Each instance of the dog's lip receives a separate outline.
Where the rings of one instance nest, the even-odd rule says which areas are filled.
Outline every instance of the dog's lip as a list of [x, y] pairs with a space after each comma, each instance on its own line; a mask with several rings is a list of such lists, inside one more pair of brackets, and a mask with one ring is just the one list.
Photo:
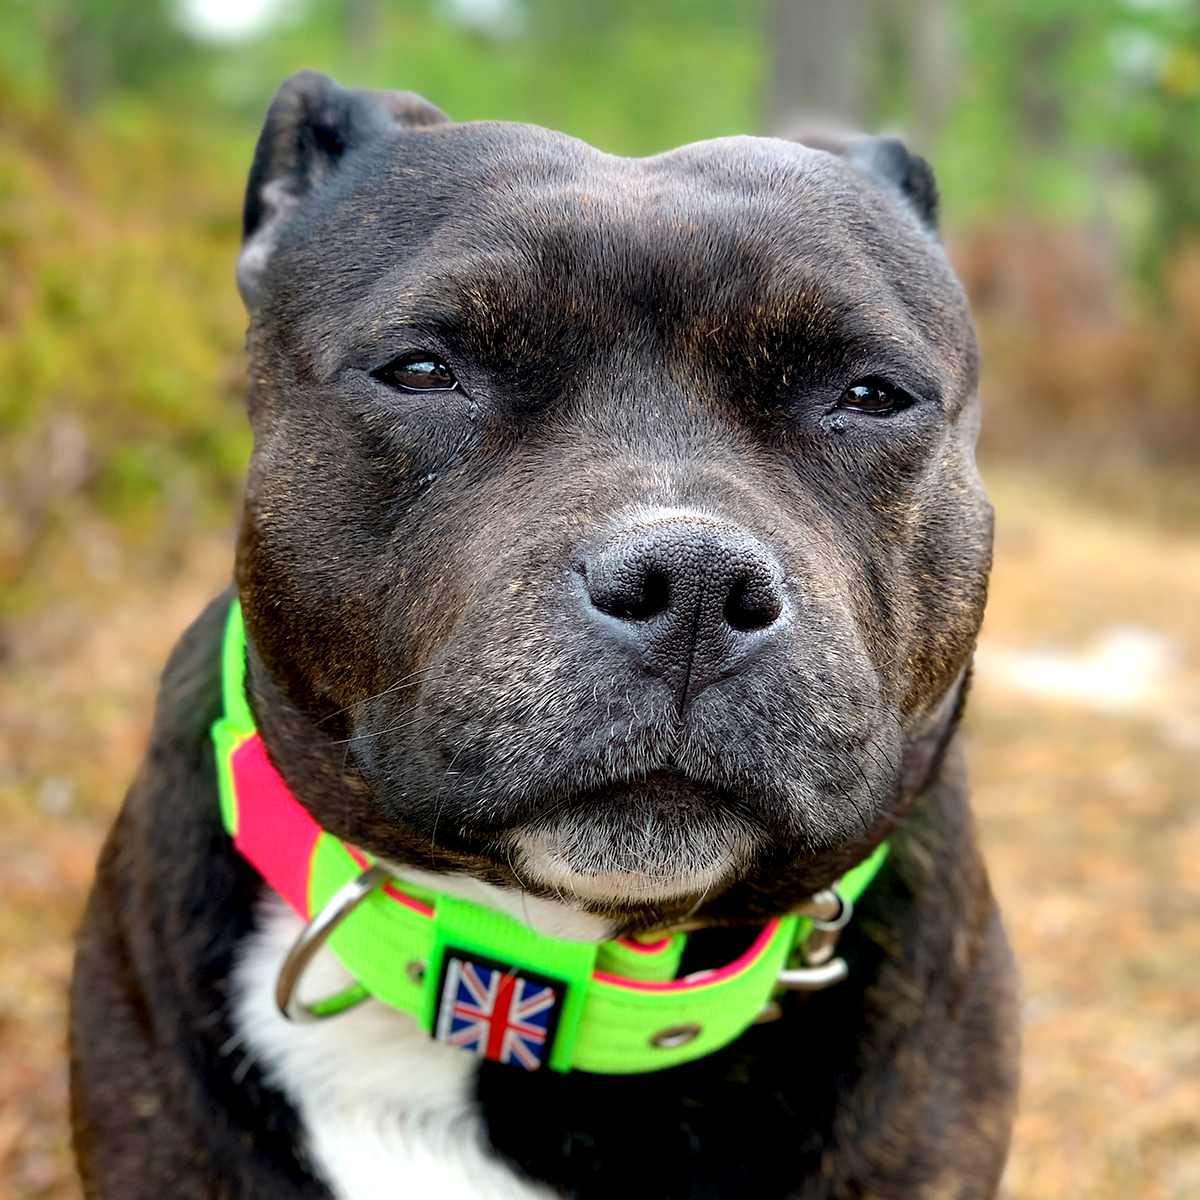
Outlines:
[[667, 759], [642, 772], [569, 793], [566, 797], [554, 800], [547, 805], [545, 818], [537, 818], [526, 824], [539, 824], [569, 808], [576, 810], [600, 803], [630, 808], [669, 804], [677, 806], [682, 815], [691, 810], [705, 812], [716, 810], [732, 812], [744, 817], [749, 809], [746, 802], [726, 787], [681, 769], [674, 761]]

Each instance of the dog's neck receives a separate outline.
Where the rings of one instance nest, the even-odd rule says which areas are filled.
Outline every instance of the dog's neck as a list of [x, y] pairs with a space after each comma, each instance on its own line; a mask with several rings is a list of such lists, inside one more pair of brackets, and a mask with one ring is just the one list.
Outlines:
[[[676, 978], [687, 940], [686, 930], [661, 930], [653, 942], [619, 939], [598, 944], [543, 935], [505, 913], [409, 882], [398, 888], [394, 871], [323, 829], [292, 794], [268, 758], [245, 696], [245, 638], [240, 608], [232, 604], [222, 650], [224, 711], [214, 728], [223, 822], [240, 852], [295, 911], [309, 922], [281, 971], [276, 995], [286, 1016], [330, 1017], [370, 995], [412, 1015], [439, 1040], [467, 1046], [482, 1055], [534, 1069], [635, 1073], [666, 1068], [714, 1052], [771, 1012], [780, 982], [806, 990], [842, 979], [846, 966], [833, 958], [829, 935], [842, 927], [888, 852], [884, 843], [838, 882], [838, 891], [812, 897], [809, 914], [794, 913], [767, 921], [732, 962]], [[332, 946], [357, 980], [346, 991], [305, 1007], [295, 995], [308, 959], [337, 930]], [[493, 1010], [502, 1002], [529, 1014], [498, 1027]], [[805, 946], [810, 966], [789, 966], [798, 946]], [[820, 958], [809, 946], [819, 931]]]

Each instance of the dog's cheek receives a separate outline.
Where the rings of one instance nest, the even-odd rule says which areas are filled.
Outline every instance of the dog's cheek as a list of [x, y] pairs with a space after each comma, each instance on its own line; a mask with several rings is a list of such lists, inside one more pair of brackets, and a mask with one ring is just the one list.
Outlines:
[[486, 426], [474, 401], [459, 389], [443, 393], [407, 394], [385, 390], [380, 384], [368, 403], [352, 407], [347, 416], [361, 429], [363, 462], [376, 481], [377, 491], [389, 497], [389, 513], [396, 524], [409, 523], [409, 507], [434, 483], [461, 464], [482, 439]]
[[896, 424], [865, 417], [854, 430], [810, 443], [808, 454], [798, 462], [797, 471], [808, 494], [816, 498], [834, 535], [826, 543], [838, 562], [830, 577], [839, 583], [868, 654], [879, 673], [883, 698], [901, 721], [920, 714], [952, 687], [967, 663], [982, 617], [990, 565], [991, 515], [973, 460], [973, 428], [968, 420], [948, 425], [939, 420]]
[[991, 562], [993, 512], [980, 483], [970, 451], [948, 454], [935, 484], [924, 491], [914, 514], [912, 546], [908, 558], [908, 577], [912, 600], [912, 626], [917, 635], [897, 681], [899, 709], [906, 719], [918, 719], [951, 689], [967, 667], [983, 617]]
[[281, 416], [269, 429], [256, 431], [237, 566], [237, 578], [252, 633], [269, 671], [302, 708], [318, 718], [378, 689], [381, 672], [394, 674], [402, 664], [379, 659], [379, 635], [386, 610], [404, 613], [415, 607], [405, 593], [414, 572], [411, 559], [421, 544], [421, 512], [435, 472], [453, 458], [463, 434], [458, 423], [444, 422], [427, 437], [414, 436], [402, 446], [386, 427], [381, 433], [369, 420], [346, 420], [346, 413], [318, 404]]
[[788, 663], [760, 678], [736, 682], [698, 698], [694, 726], [681, 759], [722, 779], [730, 791], [750, 797], [759, 820], [779, 846], [803, 846], [812, 854], [868, 831], [892, 796], [899, 778], [900, 752], [895, 716], [881, 703], [876, 678], [863, 654], [830, 642], [795, 665]]

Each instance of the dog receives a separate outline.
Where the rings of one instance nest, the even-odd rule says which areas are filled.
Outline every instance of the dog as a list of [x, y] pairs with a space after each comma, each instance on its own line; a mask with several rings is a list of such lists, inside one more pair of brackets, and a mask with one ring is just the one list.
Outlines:
[[250, 172], [237, 280], [249, 312], [249, 411], [254, 437], [233, 587], [189, 628], [167, 663], [147, 755], [103, 851], [79, 939], [71, 1014], [73, 1138], [87, 1196], [110, 1199], [446, 1197], [991, 1197], [997, 1188], [1012, 1124], [1017, 1058], [1014, 969], [974, 835], [956, 736], [990, 569], [991, 511], [976, 473], [977, 354], [968, 306], [937, 239], [937, 192], [928, 166], [892, 137], [824, 145], [735, 136], [629, 161], [537, 127], [452, 121], [415, 94], [345, 90], [315, 72], [287, 79], [271, 105]]

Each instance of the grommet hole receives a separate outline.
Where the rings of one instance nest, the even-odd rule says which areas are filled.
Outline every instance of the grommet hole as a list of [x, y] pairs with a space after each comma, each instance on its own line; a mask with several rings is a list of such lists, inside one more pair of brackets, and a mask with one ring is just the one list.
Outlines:
[[681, 1047], [693, 1041], [702, 1031], [702, 1026], [695, 1024], [684, 1024], [663, 1029], [650, 1037], [649, 1044], [655, 1048], [668, 1049], [673, 1049]]

